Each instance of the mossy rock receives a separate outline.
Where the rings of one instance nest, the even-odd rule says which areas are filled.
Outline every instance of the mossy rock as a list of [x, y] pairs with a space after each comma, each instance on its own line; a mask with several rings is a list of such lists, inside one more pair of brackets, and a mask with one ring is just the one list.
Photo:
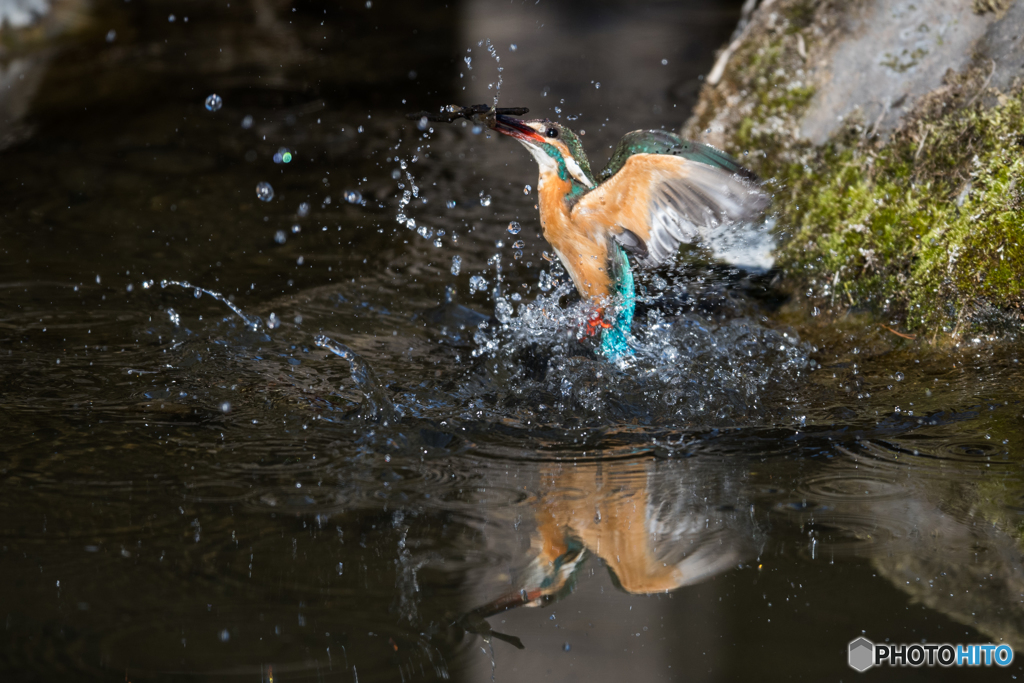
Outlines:
[[[798, 301], [840, 313], [852, 307], [873, 312], [882, 323], [929, 333], [959, 335], [979, 329], [1020, 329], [1024, 314], [1024, 83], [1024, 54], [1014, 38], [1024, 30], [1024, 1], [979, 4], [964, 0], [938, 0], [920, 5], [882, 0], [766, 0], [723, 55], [725, 69], [702, 89], [700, 101], [683, 134], [727, 149], [768, 180], [773, 189], [781, 244], [777, 261]], [[942, 22], [924, 22], [929, 14], [942, 14]]]

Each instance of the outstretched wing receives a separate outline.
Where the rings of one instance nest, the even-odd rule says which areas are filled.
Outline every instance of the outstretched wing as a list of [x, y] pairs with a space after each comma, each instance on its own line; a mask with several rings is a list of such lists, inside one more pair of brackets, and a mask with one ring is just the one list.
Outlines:
[[754, 173], [745, 168], [733, 157], [713, 147], [700, 143], [684, 139], [676, 134], [663, 130], [638, 130], [626, 134], [618, 144], [607, 164], [598, 177], [599, 182], [607, 180], [620, 171], [630, 157], [637, 154], [660, 154], [681, 157], [728, 171], [756, 182], [758, 178]]
[[641, 267], [654, 267], [664, 262], [676, 253], [680, 244], [693, 242], [717, 226], [728, 223], [747, 223], [756, 220], [768, 204], [768, 198], [754, 179], [733, 169], [701, 162], [679, 155], [634, 152], [625, 159], [618, 171], [579, 200], [572, 210], [573, 222], [593, 234], [610, 233]]

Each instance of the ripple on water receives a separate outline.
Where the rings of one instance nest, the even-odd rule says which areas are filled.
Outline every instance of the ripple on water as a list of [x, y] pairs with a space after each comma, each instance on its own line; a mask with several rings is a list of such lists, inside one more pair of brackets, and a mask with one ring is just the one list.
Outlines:
[[832, 557], [849, 556], [865, 557], [883, 554], [905, 542], [915, 533], [915, 523], [907, 517], [906, 511], [896, 508], [886, 511], [857, 512], [837, 506], [834, 512], [816, 513], [804, 522], [802, 527], [808, 538], [807, 544], [803, 549], [803, 553], [816, 559], [827, 555]]
[[993, 444], [982, 437], [957, 434], [947, 436], [932, 434], [913, 434], [899, 439], [859, 440], [855, 448], [847, 449], [838, 446], [839, 451], [860, 459], [866, 465], [878, 467], [887, 466], [891, 469], [925, 471], [948, 474], [951, 469], [963, 475], [979, 476], [991, 471], [1016, 471], [1020, 465], [1009, 457], [1009, 452], [1000, 444]]
[[[861, 460], [855, 457], [830, 463], [824, 471], [799, 480], [794, 491], [775, 503], [772, 509], [796, 523], [807, 540], [800, 552], [811, 557], [872, 556], [890, 549], [915, 533], [915, 517], [910, 486], [905, 472]], [[840, 447], [841, 452], [850, 453]]]
[[802, 482], [798, 490], [826, 507], [834, 502], [856, 500], [878, 500], [898, 497], [905, 492], [905, 488], [895, 481], [885, 479], [881, 477], [873, 477], [866, 474], [835, 473], [813, 477]]

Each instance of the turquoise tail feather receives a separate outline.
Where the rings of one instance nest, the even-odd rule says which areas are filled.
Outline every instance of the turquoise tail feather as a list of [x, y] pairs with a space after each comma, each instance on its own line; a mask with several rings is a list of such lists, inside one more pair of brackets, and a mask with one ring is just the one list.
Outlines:
[[613, 246], [614, 253], [613, 271], [617, 271], [617, 293], [621, 298], [622, 304], [612, 327], [604, 331], [601, 343], [601, 352], [612, 361], [625, 356], [633, 355], [633, 351], [628, 342], [635, 310], [636, 300], [634, 279], [626, 253], [617, 244]]

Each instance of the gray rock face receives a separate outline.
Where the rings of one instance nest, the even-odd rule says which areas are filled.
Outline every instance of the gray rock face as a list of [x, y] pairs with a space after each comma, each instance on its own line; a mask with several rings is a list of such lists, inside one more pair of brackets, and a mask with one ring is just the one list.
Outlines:
[[1005, 12], [1001, 18], [989, 24], [985, 35], [978, 47], [979, 57], [993, 62], [994, 68], [990, 85], [1000, 90], [1006, 90], [1012, 87], [1024, 77], [1024, 3], [1016, 0]]
[[[848, 122], [855, 119], [884, 142], [925, 95], [942, 87], [948, 74], [963, 72], [973, 66], [988, 70], [990, 87], [1006, 91], [1024, 74], [1024, 2], [1017, 0], [871, 0], [820, 3], [809, 9], [792, 0], [762, 0], [750, 20], [727, 46], [709, 76], [695, 115], [684, 128], [684, 134], [725, 148], [745, 117], [754, 114], [767, 93], [758, 91], [759, 84], [768, 83], [767, 88], [812, 87], [815, 93], [808, 103], [783, 111], [772, 111], [768, 127], [788, 132], [793, 140], [820, 147]], [[753, 53], [763, 58], [767, 45], [780, 46], [783, 56], [773, 65], [774, 72], [760, 72], [766, 62], [751, 63]]]
[[824, 144], [841, 126], [845, 118], [858, 110], [865, 124], [884, 136], [893, 130], [919, 97], [941, 86], [944, 76], [949, 69], [960, 71], [970, 63], [976, 46], [993, 25], [1004, 25], [994, 13], [978, 15], [970, 2], [961, 0], [873, 0], [865, 3], [850, 3], [847, 16], [841, 18], [845, 37], [835, 42], [831, 50], [820, 56], [812, 79], [819, 85], [800, 122], [800, 135], [816, 145]]

